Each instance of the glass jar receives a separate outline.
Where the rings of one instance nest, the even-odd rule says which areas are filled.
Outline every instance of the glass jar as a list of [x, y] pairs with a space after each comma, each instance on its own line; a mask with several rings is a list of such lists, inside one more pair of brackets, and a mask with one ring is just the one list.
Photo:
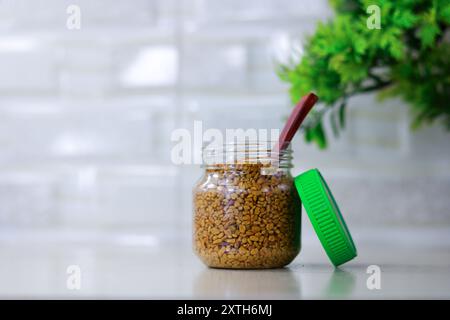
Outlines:
[[301, 204], [290, 172], [292, 153], [290, 146], [278, 154], [273, 152], [273, 142], [258, 143], [226, 144], [222, 146], [203, 149], [204, 174], [193, 190], [194, 206], [194, 250], [201, 260], [209, 267], [245, 269], [282, 267], [290, 263], [300, 251]]

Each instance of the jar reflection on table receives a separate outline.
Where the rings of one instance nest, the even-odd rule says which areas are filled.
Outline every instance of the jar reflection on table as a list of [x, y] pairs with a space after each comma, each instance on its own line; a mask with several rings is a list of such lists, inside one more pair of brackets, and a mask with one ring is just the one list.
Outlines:
[[275, 269], [253, 270], [251, 273], [246, 270], [229, 270], [205, 268], [195, 277], [194, 293], [197, 298], [218, 299], [225, 299], [229, 298], [238, 299], [275, 299], [298, 299], [302, 298], [302, 288], [300, 280], [300, 274], [289, 268]]

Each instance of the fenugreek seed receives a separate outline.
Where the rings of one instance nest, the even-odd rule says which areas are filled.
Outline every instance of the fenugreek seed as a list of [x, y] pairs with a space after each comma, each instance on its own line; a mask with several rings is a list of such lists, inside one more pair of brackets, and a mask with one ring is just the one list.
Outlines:
[[239, 249], [239, 253], [240, 253], [244, 254], [248, 252], [248, 250], [244, 247], [240, 247]]

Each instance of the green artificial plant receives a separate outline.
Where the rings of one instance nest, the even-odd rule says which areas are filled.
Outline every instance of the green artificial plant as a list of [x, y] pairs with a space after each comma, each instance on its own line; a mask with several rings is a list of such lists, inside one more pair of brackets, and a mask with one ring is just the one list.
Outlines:
[[[315, 110], [304, 125], [305, 137], [308, 142], [315, 142], [321, 148], [328, 146], [323, 124], [325, 118], [329, 119], [333, 133], [337, 135], [345, 126], [345, 112], [348, 99], [354, 95], [370, 92], [378, 92], [381, 98], [398, 96], [402, 98], [410, 105], [413, 115], [413, 127], [440, 119], [450, 131], [450, 49], [449, 39], [450, 11], [450, 0], [330, 0], [335, 12], [333, 20], [325, 23], [319, 23], [314, 34], [308, 38], [300, 59], [280, 66], [278, 72], [281, 78], [290, 84], [290, 96], [293, 103], [297, 102], [302, 96], [311, 91], [315, 92], [323, 103], [322, 108]], [[379, 7], [379, 28], [374, 28], [368, 23], [368, 19], [376, 18], [368, 8], [374, 5]], [[324, 116], [330, 112], [329, 118]]]

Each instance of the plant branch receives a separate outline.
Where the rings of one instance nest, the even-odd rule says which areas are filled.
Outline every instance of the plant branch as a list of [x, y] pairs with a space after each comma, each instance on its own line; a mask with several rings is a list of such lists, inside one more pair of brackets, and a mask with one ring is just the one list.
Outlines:
[[385, 82], [382, 78], [376, 75], [369, 71], [368, 74], [368, 76], [378, 84], [381, 84]]
[[377, 82], [377, 84], [371, 86], [363, 87], [360, 88], [354, 91], [353, 94], [360, 93], [364, 93], [376, 91], [384, 88], [392, 84], [394, 82], [390, 81], [380, 81], [382, 82]]

